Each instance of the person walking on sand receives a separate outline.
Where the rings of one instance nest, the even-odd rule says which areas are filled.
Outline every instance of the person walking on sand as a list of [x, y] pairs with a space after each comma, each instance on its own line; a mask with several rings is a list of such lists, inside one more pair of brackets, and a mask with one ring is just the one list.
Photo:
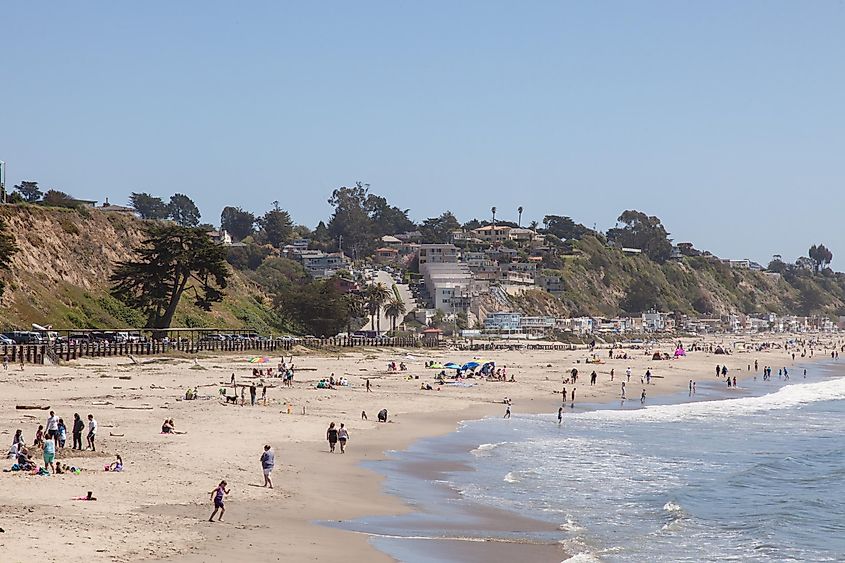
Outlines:
[[506, 408], [506, 412], [503, 418], [507, 419], [511, 418], [511, 408], [510, 404], [507, 404]]
[[272, 490], [273, 486], [271, 479], [271, 474], [274, 468], [275, 459], [275, 455], [270, 445], [264, 445], [264, 451], [261, 456], [260, 461], [261, 461], [264, 478], [264, 487], [268, 487]]
[[98, 425], [92, 414], [88, 414], [88, 429], [87, 442], [92, 451], [96, 451], [95, 441], [97, 430]]
[[626, 382], [622, 382], [621, 387], [621, 398], [624, 399], [626, 398], [625, 391]]
[[565, 385], [562, 390], [562, 404], [566, 405], [565, 404], [567, 400], [567, 391]]
[[211, 497], [214, 503], [214, 509], [209, 519], [209, 523], [214, 521], [214, 516], [219, 512], [218, 522], [221, 521], [225, 512], [224, 500], [224, 496], [229, 494], [230, 490], [226, 489], [227, 483], [224, 479], [215, 489], [210, 492]]
[[563, 407], [559, 407], [557, 418], [559, 426], [562, 422], [562, 417]]
[[345, 428], [345, 424], [341, 422], [338, 432], [338, 440], [340, 447], [340, 452], [345, 454], [345, 447], [347, 442], [349, 438], [349, 434], [347, 429]]
[[632, 370], [630, 366], [626, 368], [626, 378], [627, 382], [630, 382], [630, 378], [632, 374]]
[[330, 449], [330, 453], [334, 453], [338, 439], [338, 431], [336, 427], [335, 422], [331, 422], [327, 430], [326, 438], [329, 444]]
[[646, 395], [646, 390], [644, 389], [642, 390], [641, 399], [641, 404], [643, 404], [645, 403]]
[[366, 381], [366, 392], [369, 393], [371, 392], [371, 387], [369, 378], [367, 378]]
[[576, 392], [576, 388], [574, 388], [572, 389], [571, 398], [571, 402], [570, 407], [571, 409], [574, 408], [575, 396]]
[[74, 413], [74, 420], [72, 430], [72, 436], [73, 444], [72, 449], [77, 450], [82, 450], [81, 436], [84, 429], [85, 425], [78, 413]]

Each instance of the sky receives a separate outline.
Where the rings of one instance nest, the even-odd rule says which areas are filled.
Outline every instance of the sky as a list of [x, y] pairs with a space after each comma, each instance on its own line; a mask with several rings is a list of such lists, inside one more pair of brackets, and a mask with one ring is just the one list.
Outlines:
[[841, 229], [845, 181], [845, 7], [843, 0], [785, 1], [461, 1], [324, 3], [183, 1], [8, 3], [3, 7], [3, 45], [0, 56], [0, 160], [7, 162], [7, 187], [28, 179], [82, 198], [125, 204], [131, 192], [184, 193], [196, 200], [207, 222], [217, 224], [222, 207], [233, 204], [261, 214], [277, 200], [298, 222], [312, 227], [332, 213], [327, 201], [332, 189], [362, 180], [418, 221], [451, 209], [461, 220], [488, 216], [493, 205], [499, 218], [516, 220], [517, 206], [525, 207], [523, 224], [550, 214], [567, 215], [590, 227], [610, 229], [623, 209], [637, 209], [661, 218], [676, 242], [689, 241], [724, 258], [750, 258], [766, 264], [775, 252], [793, 260], [814, 243], [825, 243], [845, 269], [845, 229]]

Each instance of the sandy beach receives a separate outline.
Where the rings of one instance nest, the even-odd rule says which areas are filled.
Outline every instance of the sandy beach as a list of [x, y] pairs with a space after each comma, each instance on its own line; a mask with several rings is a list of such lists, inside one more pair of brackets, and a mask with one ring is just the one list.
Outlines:
[[[731, 356], [695, 351], [675, 360], [652, 360], [653, 351], [672, 354], [675, 346], [669, 341], [650, 349], [623, 348], [629, 359], [608, 359], [607, 348], [595, 351], [600, 364], [587, 364], [588, 350], [551, 352], [503, 351], [483, 353], [413, 350], [376, 350], [294, 354], [296, 377], [292, 388], [283, 387], [280, 379], [267, 378], [267, 404], [242, 406], [225, 403], [219, 394], [235, 372], [237, 383], [250, 383], [253, 366], [244, 356], [174, 357], [131, 360], [127, 358], [91, 359], [54, 366], [11, 366], [0, 374], [0, 387], [5, 405], [0, 414], [0, 431], [7, 449], [17, 428], [22, 430], [28, 446], [32, 443], [38, 424], [46, 424], [47, 410], [16, 410], [15, 405], [48, 405], [70, 428], [74, 413], [93, 414], [99, 425], [96, 453], [57, 449], [57, 461], [82, 468], [81, 473], [43, 476], [4, 471], [0, 543], [4, 560], [92, 561], [166, 560], [199, 561], [392, 561], [369, 545], [367, 536], [318, 525], [315, 521], [341, 521], [365, 515], [395, 514], [410, 510], [402, 501], [383, 493], [379, 476], [361, 466], [361, 461], [381, 459], [385, 451], [403, 449], [417, 439], [453, 431], [458, 421], [505, 414], [504, 397], [511, 398], [513, 413], [557, 412], [562, 382], [574, 366], [579, 370], [576, 402], [603, 402], [618, 398], [626, 367], [633, 369], [627, 397], [637, 401], [644, 387], [650, 396], [687, 390], [689, 380], [715, 379], [714, 365], [724, 363], [739, 380], [755, 375], [753, 366], [792, 367], [792, 351], [800, 357], [801, 349], [754, 352], [735, 349], [734, 341], [743, 341], [748, 349], [763, 341], [783, 345], [788, 335], [766, 335], [754, 338], [718, 338], [707, 341], [731, 349]], [[425, 360], [464, 362], [476, 358], [506, 366], [515, 383], [469, 379], [470, 386], [435, 385], [435, 371], [424, 367]], [[324, 432], [331, 421], [348, 425], [350, 436], [347, 454], [329, 454]], [[210, 493], [223, 478], [231, 487], [223, 523], [209, 523]], [[274, 490], [264, 488], [259, 458], [266, 443], [275, 450]], [[332, 374], [348, 378], [350, 386], [315, 390], [315, 382]], [[126, 465], [120, 474], [103, 471], [118, 453]], [[835, 340], [815, 346], [815, 358], [828, 357]], [[161, 424], [167, 417], [182, 434], [160, 434]], [[408, 372], [387, 373], [389, 361], [406, 362]], [[183, 401], [186, 388], [197, 386], [199, 399]], [[376, 412], [388, 408], [390, 423], [376, 423]], [[647, 368], [655, 376], [649, 386], [639, 384]], [[97, 502], [74, 500], [91, 491]], [[598, 373], [597, 384], [590, 386], [589, 373]], [[435, 390], [420, 391], [420, 383], [430, 383]], [[280, 356], [259, 367], [276, 366]], [[369, 377], [371, 393], [364, 389]]]

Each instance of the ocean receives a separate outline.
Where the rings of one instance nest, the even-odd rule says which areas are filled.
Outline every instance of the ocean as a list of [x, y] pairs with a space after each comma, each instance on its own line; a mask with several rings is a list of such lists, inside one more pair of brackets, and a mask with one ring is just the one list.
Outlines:
[[[452, 435], [422, 441], [370, 466], [386, 475], [386, 490], [404, 498], [416, 510], [409, 515], [363, 519], [345, 526], [373, 535], [373, 545], [402, 561], [413, 563], [490, 560], [643, 562], [726, 561], [845, 561], [845, 369], [836, 364], [810, 366], [811, 376], [784, 381], [747, 380], [729, 395], [720, 382], [698, 382], [698, 395], [667, 397], [640, 407], [638, 398], [623, 405], [591, 405], [567, 412], [560, 427], [555, 413], [519, 416], [517, 409], [510, 420], [493, 418], [465, 423]], [[561, 546], [568, 556], [557, 557], [538, 547]], [[501, 546], [500, 557], [491, 557], [490, 544]], [[477, 545], [485, 550], [463, 549]]]

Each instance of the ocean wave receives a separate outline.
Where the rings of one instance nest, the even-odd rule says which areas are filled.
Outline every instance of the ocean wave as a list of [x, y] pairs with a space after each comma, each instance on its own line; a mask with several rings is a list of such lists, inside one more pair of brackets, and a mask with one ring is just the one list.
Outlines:
[[761, 396], [667, 405], [659, 405], [633, 410], [599, 410], [576, 415], [583, 419], [603, 421], [634, 420], [644, 422], [674, 422], [678, 421], [710, 418], [714, 415], [724, 416], [729, 415], [743, 415], [792, 408], [816, 402], [845, 399], [845, 377], [832, 380], [813, 383], [788, 385], [773, 393]]
[[558, 528], [562, 531], [573, 532], [578, 532], [584, 529], [576, 522], [572, 516], [566, 514], [566, 523], [560, 524]]
[[516, 472], [508, 472], [503, 479], [504, 482], [511, 483], [517, 483], [521, 481], [521, 480]]
[[507, 442], [500, 442], [498, 443], [489, 443], [481, 444], [470, 452], [477, 457], [482, 457], [489, 456], [493, 450], [497, 448], [506, 443]]
[[562, 563], [596, 563], [601, 561], [597, 556], [591, 553], [587, 552], [580, 552], [562, 561]]

